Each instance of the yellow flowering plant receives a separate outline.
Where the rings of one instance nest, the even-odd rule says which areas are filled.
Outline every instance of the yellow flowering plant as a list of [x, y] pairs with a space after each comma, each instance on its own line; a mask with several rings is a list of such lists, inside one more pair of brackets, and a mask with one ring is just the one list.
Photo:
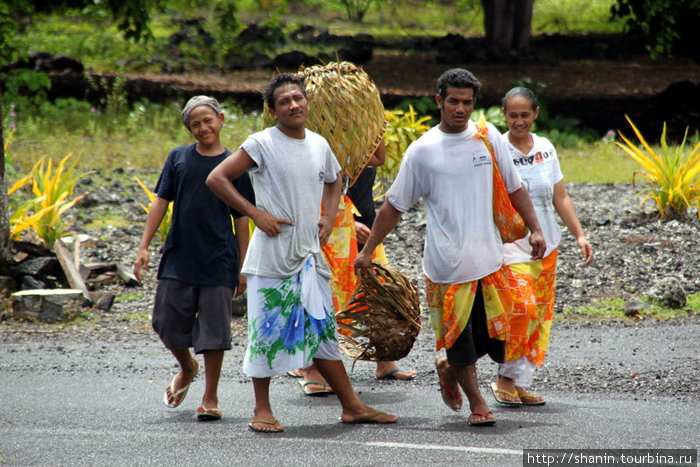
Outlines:
[[639, 164], [642, 168], [633, 174], [645, 177], [647, 186], [638, 193], [643, 195], [640, 205], [649, 199], [653, 200], [662, 219], [686, 219], [688, 215], [688, 208], [693, 206], [700, 209], [700, 141], [690, 151], [686, 153], [687, 128], [680, 146], [669, 147], [666, 140], [666, 124], [664, 123], [660, 141], [661, 152], [655, 151], [648, 143], [630, 118], [625, 116], [641, 145], [641, 148], [628, 139], [619, 131], [622, 142], [615, 142], [626, 154]]
[[71, 164], [67, 165], [68, 160], [72, 157], [72, 153], [68, 153], [55, 167], [52, 159], [43, 157], [35, 164], [29, 174], [16, 182], [8, 191], [8, 197], [31, 182], [31, 190], [34, 197], [17, 208], [10, 217], [10, 237], [15, 240], [19, 239], [22, 232], [28, 229], [33, 230], [41, 241], [48, 247], [52, 247], [56, 240], [68, 234], [71, 223], [66, 220], [65, 212], [87, 196], [87, 192], [77, 196], [73, 197], [76, 182], [85, 174], [75, 175], [75, 169], [79, 158], [74, 159]]
[[[162, 242], [165, 242], [172, 224], [173, 210], [173, 204], [169, 202], [168, 208], [157, 231], [157, 235], [161, 238]], [[156, 198], [156, 194], [151, 191], [139, 178], [135, 177], [135, 179], [139, 185], [147, 195], [149, 199], [149, 205], [147, 208], [143, 203], [139, 203], [143, 210], [148, 214], [150, 211], [150, 206]]]

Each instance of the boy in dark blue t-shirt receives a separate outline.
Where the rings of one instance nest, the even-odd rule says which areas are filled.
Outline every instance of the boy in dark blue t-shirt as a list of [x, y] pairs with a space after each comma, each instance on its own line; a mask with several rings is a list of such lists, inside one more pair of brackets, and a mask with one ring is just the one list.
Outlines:
[[[166, 390], [162, 400], [170, 409], [179, 406], [185, 398], [191, 383], [199, 371], [199, 362], [190, 352], [191, 346], [196, 354], [203, 354], [205, 367], [205, 392], [196, 413], [200, 420], [218, 420], [223, 415], [218, 406], [217, 390], [224, 351], [231, 349], [231, 311], [233, 297], [241, 295], [246, 289], [246, 278], [239, 273], [249, 240], [248, 218], [232, 210], [206, 187], [205, 181], [210, 171], [231, 154], [220, 142], [220, 133], [225, 118], [216, 99], [205, 96], [195, 96], [187, 103], [181, 113], [183, 123], [198, 143], [171, 149], [155, 189], [156, 195], [150, 209], [133, 269], [137, 278], [141, 281], [142, 271], [148, 269], [149, 258], [148, 247], [171, 202], [173, 206], [172, 225], [164, 246], [157, 274], [158, 280], [152, 318], [152, 326], [164, 344], [174, 355], [181, 368]], [[254, 203], [253, 189], [248, 175], [244, 174], [231, 182], [250, 202]], [[232, 230], [233, 215], [236, 236]]]

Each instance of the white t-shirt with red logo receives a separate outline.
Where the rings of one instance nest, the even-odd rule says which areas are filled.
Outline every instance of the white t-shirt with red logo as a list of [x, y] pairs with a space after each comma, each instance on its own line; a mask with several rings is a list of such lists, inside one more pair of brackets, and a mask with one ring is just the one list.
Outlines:
[[[523, 154], [509, 142], [506, 132], [504, 137], [514, 165], [530, 195], [547, 246], [545, 256], [549, 255], [560, 244], [561, 232], [553, 203], [554, 185], [563, 179], [556, 152], [552, 144], [547, 138], [531, 134], [533, 141], [533, 148], [527, 155]], [[524, 238], [504, 245], [505, 263], [509, 264], [531, 262], [531, 249], [528, 235]]]

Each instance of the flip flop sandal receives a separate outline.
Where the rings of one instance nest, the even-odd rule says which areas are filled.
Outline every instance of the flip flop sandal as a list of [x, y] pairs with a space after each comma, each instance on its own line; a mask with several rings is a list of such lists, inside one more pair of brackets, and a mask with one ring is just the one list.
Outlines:
[[519, 397], [517, 390], [513, 392], [510, 392], [506, 390], [498, 389], [496, 382], [492, 382], [490, 386], [492, 391], [493, 396], [498, 403], [504, 406], [509, 407], [518, 407], [523, 405], [522, 401], [510, 401], [506, 400], [499, 396], [499, 394], [504, 394], [508, 395], [512, 397]]
[[196, 377], [199, 371], [200, 367], [199, 362], [195, 360], [196, 363], [195, 374], [194, 376], [187, 385], [176, 391], [174, 391], [174, 386], [177, 373], [173, 378], [169, 386], [166, 388], [163, 399], [163, 403], [170, 408], [175, 408], [179, 406], [184, 400], [186, 396], [191, 384]]
[[209, 421], [220, 420], [223, 414], [221, 410], [217, 408], [206, 408], [201, 405], [197, 409], [197, 416], [198, 420], [205, 421]]
[[346, 424], [387, 424], [396, 423], [397, 420], [383, 421], [377, 418], [388, 414], [381, 411], [375, 411], [367, 415], [362, 416], [352, 420], [346, 421], [340, 419], [340, 422]]
[[[495, 425], [496, 422], [494, 418], [489, 419], [488, 417], [494, 414], [490, 411], [486, 412], [472, 412], [467, 423], [471, 426], [490, 426]], [[473, 421], [471, 416], [477, 416], [485, 418], [479, 421]]]
[[403, 369], [395, 369], [391, 371], [390, 371], [384, 375], [379, 377], [376, 377], [377, 380], [409, 380], [414, 379], [415, 375], [410, 376], [406, 378], [400, 378], [396, 376], [396, 373], [408, 373], [408, 371]]
[[[524, 394], [519, 394], [519, 396], [521, 400], [522, 405], [533, 406], [538, 406], [545, 405], [546, 401], [541, 398], [541, 396], [535, 394], [523, 393]], [[535, 399], [538, 401], [534, 402], [527, 402], [523, 399], [525, 398]]]
[[[301, 387], [304, 394], [308, 396], [326, 396], [334, 393], [333, 392], [329, 385], [325, 383], [314, 381], [301, 381], [301, 380], [297, 382]], [[323, 389], [313, 389], [308, 385], [315, 385], [323, 387]]]
[[[461, 398], [461, 393], [458, 392], [456, 393], [440, 381], [439, 383], [443, 400], [444, 403], [455, 412], [459, 411], [461, 408], [462, 399]], [[460, 407], [456, 407], [451, 404], [450, 401], [453, 401], [461, 405]]]
[[278, 423], [277, 419], [270, 421], [259, 419], [254, 419], [247, 425], [252, 431], [262, 433], [279, 433], [284, 431], [284, 428], [278, 429], [265, 430], [255, 427], [254, 424], [262, 424], [266, 425], [273, 426]]
[[441, 395], [444, 403], [452, 410], [456, 412], [461, 410], [462, 404], [462, 398], [461, 393], [458, 386], [456, 392], [443, 383], [440, 377], [440, 371], [438, 365], [438, 359], [436, 359], [436, 371], [439, 379], [439, 383], [441, 391]]

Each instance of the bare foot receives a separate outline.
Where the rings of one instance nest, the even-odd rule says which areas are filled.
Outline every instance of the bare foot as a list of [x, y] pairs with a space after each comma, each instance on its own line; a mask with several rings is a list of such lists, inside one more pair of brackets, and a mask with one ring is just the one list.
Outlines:
[[438, 357], [436, 360], [436, 367], [443, 400], [448, 407], [455, 411], [459, 411], [461, 409], [463, 400], [456, 376], [445, 357]]
[[469, 423], [470, 425], [489, 424], [493, 424], [495, 421], [492, 413], [488, 405], [480, 394], [474, 400], [470, 399], [470, 412]]

